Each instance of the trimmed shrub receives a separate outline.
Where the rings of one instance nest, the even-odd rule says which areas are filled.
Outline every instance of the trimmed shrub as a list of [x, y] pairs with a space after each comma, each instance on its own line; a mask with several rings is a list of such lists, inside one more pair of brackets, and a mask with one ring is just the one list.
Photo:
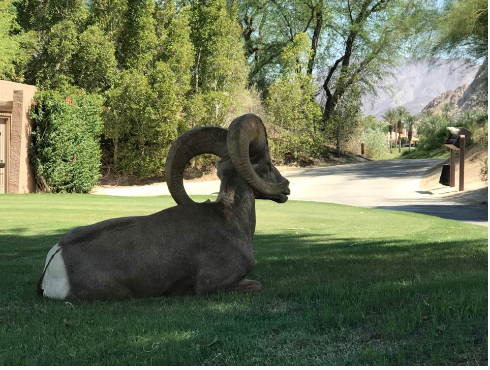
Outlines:
[[29, 153], [30, 159], [38, 186], [42, 191], [51, 192], [88, 192], [98, 183], [101, 153], [100, 144], [100, 137], [102, 132], [101, 107], [102, 100], [101, 96], [79, 92], [68, 95], [53, 91], [45, 91], [36, 93], [30, 115], [34, 125]]

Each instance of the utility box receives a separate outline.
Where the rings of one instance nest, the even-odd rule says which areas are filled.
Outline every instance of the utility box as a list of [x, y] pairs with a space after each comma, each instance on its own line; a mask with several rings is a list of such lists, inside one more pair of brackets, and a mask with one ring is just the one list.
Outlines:
[[443, 165], [441, 174], [440, 178], [439, 183], [445, 186], [450, 186], [450, 165], [446, 165], [448, 164], [444, 165]]

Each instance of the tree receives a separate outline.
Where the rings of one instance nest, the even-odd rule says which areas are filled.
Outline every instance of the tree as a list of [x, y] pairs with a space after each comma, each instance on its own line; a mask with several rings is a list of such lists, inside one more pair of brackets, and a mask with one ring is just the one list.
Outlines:
[[327, 34], [342, 45], [339, 55], [328, 68], [328, 72], [322, 85], [326, 95], [326, 100], [323, 115], [324, 121], [327, 122], [344, 93], [353, 85], [357, 85], [364, 90], [373, 88], [386, 75], [386, 71], [397, 62], [402, 53], [404, 44], [409, 36], [413, 34], [417, 22], [421, 15], [421, 1], [369, 0], [354, 2], [348, 1], [338, 1], [334, 7], [337, 15]]
[[35, 32], [24, 32], [20, 27], [16, 19], [17, 14], [12, 0], [4, 0], [0, 2], [0, 79], [8, 80], [18, 82], [23, 82], [26, 65], [28, 61], [35, 49], [36, 43], [35, 36]]
[[89, 16], [88, 23], [90, 24], [97, 25], [114, 45], [117, 51], [121, 47], [118, 43], [121, 38], [121, 33], [123, 32], [125, 23], [125, 16], [128, 10], [128, 0], [91, 0], [89, 3]]
[[246, 55], [251, 64], [250, 80], [265, 90], [276, 77], [275, 68], [279, 61], [283, 48], [292, 42], [297, 35], [304, 33], [311, 35], [310, 45], [311, 51], [307, 69], [307, 74], [312, 75], [320, 44], [321, 34], [326, 20], [331, 14], [325, 12], [326, 5], [323, 0], [294, 0], [286, 1], [249, 0], [240, 2], [240, 17], [242, 24]]
[[79, 37], [76, 53], [75, 51], [70, 62], [71, 76], [72, 74], [74, 84], [84, 89], [89, 92], [99, 92], [106, 91], [110, 86], [117, 67], [116, 63], [114, 46], [103, 33], [98, 26], [89, 26]]
[[[194, 63], [195, 50], [190, 37], [191, 29], [189, 23], [189, 8], [184, 8], [178, 14], [172, 9], [165, 11], [169, 18], [168, 20], [162, 20], [162, 23], [166, 23], [167, 27], [160, 31], [159, 44], [159, 52], [157, 56], [157, 60], [164, 61], [169, 67], [175, 78], [176, 88], [176, 93], [181, 105], [185, 104], [186, 96], [191, 89], [192, 68]], [[165, 3], [172, 5], [172, 2]]]
[[408, 133], [409, 147], [409, 151], [411, 148], [411, 144], [413, 135], [413, 131], [417, 122], [417, 117], [413, 115], [410, 114], [406, 116], [406, 122], [408, 126]]
[[403, 123], [405, 119], [409, 114], [408, 110], [404, 107], [403, 106], [399, 106], [395, 108], [395, 109], [397, 117], [397, 125], [396, 130], [397, 128], [398, 139], [399, 151], [401, 154], [401, 136], [403, 128]]
[[431, 32], [428, 45], [430, 50], [433, 55], [440, 55], [457, 57], [470, 55], [475, 58], [486, 58], [488, 53], [488, 1], [484, 0], [446, 0], [442, 11], [437, 12], [429, 24]]
[[116, 80], [113, 88], [108, 91], [107, 109], [104, 113], [104, 135], [113, 141], [113, 164], [124, 173], [144, 177], [158, 176], [164, 173], [166, 157], [171, 144], [178, 136], [179, 115], [183, 108], [177, 94], [178, 85], [169, 65], [163, 62], [157, 62], [153, 71], [148, 77], [136, 70], [127, 70], [122, 72]]
[[42, 89], [53, 89], [61, 91], [71, 86], [76, 86], [84, 89], [88, 92], [100, 92], [105, 91], [110, 87], [112, 79], [116, 71], [116, 63], [114, 53], [114, 46], [97, 26], [89, 26], [83, 33], [79, 34], [73, 21], [67, 20], [59, 23], [52, 27], [50, 31], [42, 33], [41, 43], [39, 51], [29, 62], [26, 77], [28, 82], [36, 85]]
[[271, 117], [271, 123], [273, 124], [271, 149], [276, 158], [298, 159], [301, 154], [317, 154], [322, 138], [318, 130], [318, 126], [321, 116], [321, 110], [314, 98], [316, 90], [316, 86], [307, 71], [311, 49], [308, 36], [304, 34], [297, 34], [293, 42], [284, 48], [281, 58], [282, 69], [281, 76], [270, 86], [266, 102], [267, 110]]
[[79, 30], [83, 29], [88, 13], [85, 0], [18, 0], [14, 2], [18, 12], [18, 22], [24, 30], [33, 30], [40, 31], [41, 33], [49, 31], [55, 25], [63, 21], [71, 21]]
[[211, 0], [207, 1], [199, 0], [193, 4], [191, 11], [191, 37], [196, 53], [194, 67], [194, 78], [193, 85], [196, 93], [201, 90], [205, 92], [212, 91], [232, 92], [235, 88], [244, 88], [247, 79], [246, 65], [240, 27], [237, 21], [236, 9], [232, 8], [228, 11], [226, 0]]
[[70, 20], [64, 20], [53, 26], [50, 31], [42, 34], [40, 48], [38, 52], [29, 62], [26, 73], [26, 81], [37, 86], [41, 89], [46, 89], [63, 90], [73, 85], [73, 79], [71, 65], [72, 58], [78, 48], [78, 33], [75, 24]]
[[116, 55], [119, 63], [124, 69], [135, 69], [145, 73], [150, 71], [155, 56], [157, 43], [154, 14], [155, 10], [155, 0], [128, 0], [127, 9], [125, 15], [126, 20], [118, 42], [119, 48]]
[[[389, 137], [389, 143], [390, 153], [392, 153], [392, 136], [393, 130], [396, 130], [395, 126], [398, 118], [398, 115], [395, 109], [391, 108], [390, 107], [382, 116], [382, 118], [388, 123]], [[396, 136], [396, 131], [395, 134]]]
[[228, 113], [235, 102], [235, 96], [241, 95], [246, 88], [247, 76], [247, 70], [240, 27], [237, 20], [237, 11], [235, 7], [227, 7], [227, 0], [211, 0], [207, 1], [197, 0], [190, 5], [190, 13], [191, 39], [194, 46], [195, 54], [194, 65], [192, 73], [192, 96], [188, 101], [187, 110], [191, 127], [207, 124], [225, 126]]
[[308, 73], [312, 75], [316, 71], [324, 93], [323, 128], [329, 125], [328, 121], [335, 112], [344, 94], [351, 94], [355, 91], [362, 95], [376, 86], [382, 84], [382, 80], [402, 56], [408, 39], [418, 31], [420, 20], [424, 15], [425, 7], [423, 0], [362, 0], [358, 1], [342, 0], [325, 1], [315, 0], [296, 0], [280, 1], [248, 0], [242, 3], [241, 16], [247, 55], [252, 65], [252, 82], [258, 82], [260, 87], [265, 90], [276, 77], [280, 62], [279, 56], [282, 49], [293, 41], [294, 37], [301, 32], [309, 34], [312, 53], [308, 67]]
[[361, 100], [361, 92], [357, 86], [352, 86], [342, 96], [330, 118], [327, 122], [326, 127], [323, 126], [327, 134], [327, 136], [331, 141], [335, 141], [337, 156], [340, 156], [343, 145], [349, 141], [353, 137], [361, 134], [360, 126], [361, 120], [361, 109], [362, 105]]

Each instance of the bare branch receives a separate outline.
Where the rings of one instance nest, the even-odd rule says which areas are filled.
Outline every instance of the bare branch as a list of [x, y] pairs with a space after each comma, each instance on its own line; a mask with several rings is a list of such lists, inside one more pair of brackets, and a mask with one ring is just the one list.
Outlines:
[[348, 0], [348, 7], [349, 17], [351, 21], [352, 24], [354, 20], [353, 19], [352, 12], [350, 4], [350, 0]]
[[386, 5], [391, 1], [389, 0], [380, 0], [374, 5], [373, 6], [369, 12], [369, 14], [372, 13], [382, 10], [382, 6], [385, 5]]

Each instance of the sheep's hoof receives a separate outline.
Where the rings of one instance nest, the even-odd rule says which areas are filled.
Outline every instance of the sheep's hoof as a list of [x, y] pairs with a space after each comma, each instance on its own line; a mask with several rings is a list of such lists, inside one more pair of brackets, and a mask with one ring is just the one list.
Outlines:
[[243, 279], [231, 287], [230, 288], [231, 290], [242, 293], [247, 293], [259, 291], [261, 288], [261, 283], [258, 281], [253, 280]]

